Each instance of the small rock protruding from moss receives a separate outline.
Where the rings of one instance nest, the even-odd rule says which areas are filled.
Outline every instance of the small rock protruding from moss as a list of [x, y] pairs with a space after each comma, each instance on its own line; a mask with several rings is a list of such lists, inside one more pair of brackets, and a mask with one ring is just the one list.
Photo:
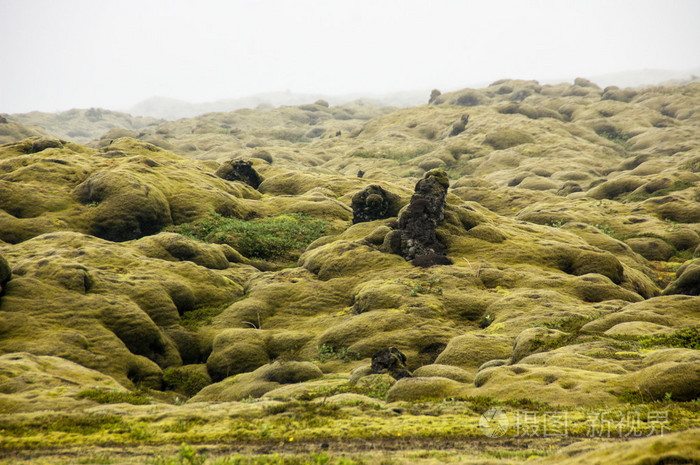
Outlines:
[[237, 160], [227, 160], [219, 167], [215, 173], [217, 176], [229, 181], [238, 181], [249, 185], [255, 189], [262, 183], [263, 179], [253, 167], [251, 161]]
[[406, 367], [406, 356], [400, 351], [394, 347], [389, 347], [376, 352], [372, 357], [371, 366], [372, 373], [380, 374], [387, 373], [397, 380], [403, 378], [412, 376]]
[[435, 102], [435, 103], [439, 103], [435, 101], [441, 96], [441, 91], [437, 89], [433, 89], [430, 94], [429, 101], [428, 103], [431, 104]]
[[[416, 184], [415, 191], [410, 203], [401, 213], [399, 217], [399, 228], [401, 232], [401, 255], [407, 260], [413, 260], [420, 256], [431, 255], [445, 256], [446, 248], [438, 239], [435, 230], [438, 225], [444, 220], [444, 214], [446, 194], [450, 182], [444, 170], [436, 169], [430, 171]], [[446, 260], [426, 259], [424, 261], [432, 261], [434, 265]], [[426, 263], [420, 260], [418, 266], [422, 266]]]
[[399, 208], [399, 196], [385, 190], [380, 185], [370, 185], [355, 194], [352, 199], [351, 204], [353, 211], [353, 224], [381, 219], [389, 218], [397, 215]]

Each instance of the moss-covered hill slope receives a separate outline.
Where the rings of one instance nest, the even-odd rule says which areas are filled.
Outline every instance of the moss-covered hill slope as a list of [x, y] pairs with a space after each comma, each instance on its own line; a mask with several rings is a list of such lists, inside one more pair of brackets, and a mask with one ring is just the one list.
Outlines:
[[[197, 147], [189, 159], [142, 140], [116, 137], [93, 147], [47, 138], [24, 139], [0, 146], [0, 353], [0, 411], [17, 415], [55, 407], [63, 412], [99, 407], [99, 402], [134, 401], [127, 391], [146, 390], [146, 402], [171, 403], [187, 399], [187, 405], [168, 407], [169, 415], [225, 401], [232, 410], [259, 399], [260, 404], [337, 400], [338, 405], [377, 405], [392, 432], [391, 408], [426, 400], [468, 402], [473, 416], [485, 405], [565, 408], [622, 408], [632, 402], [663, 402], [685, 410], [669, 425], [676, 430], [696, 425], [700, 378], [700, 129], [700, 85], [634, 90], [601, 89], [582, 79], [573, 85], [541, 86], [534, 82], [502, 81], [484, 89], [437, 95], [425, 106], [384, 112], [366, 120], [338, 118], [339, 109], [322, 105], [215, 114], [168, 123], [153, 130], [179, 151], [189, 142]], [[434, 197], [412, 197], [415, 189], [450, 184], [437, 219], [435, 256], [411, 263], [404, 258], [414, 246], [406, 225], [427, 217]], [[391, 346], [404, 353], [407, 375], [398, 379], [369, 366], [372, 355]], [[416, 435], [440, 433], [419, 422], [411, 432]], [[284, 126], [300, 138], [277, 137]], [[214, 135], [226, 123], [226, 134]]]
[[98, 108], [74, 109], [57, 113], [33, 112], [4, 115], [7, 119], [23, 125], [39, 127], [53, 136], [81, 143], [86, 143], [92, 140], [97, 139], [109, 131], [115, 129], [136, 136], [145, 128], [162, 123], [162, 120], [149, 117], [135, 117], [125, 113]]

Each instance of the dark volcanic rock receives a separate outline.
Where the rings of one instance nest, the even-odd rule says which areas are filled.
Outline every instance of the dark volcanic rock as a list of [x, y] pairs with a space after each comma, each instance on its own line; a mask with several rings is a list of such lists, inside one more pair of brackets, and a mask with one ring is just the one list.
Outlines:
[[8, 263], [2, 255], [0, 255], [0, 294], [2, 294], [3, 287], [6, 282], [9, 281], [12, 275], [11, 269]]
[[408, 207], [403, 210], [399, 217], [399, 228], [401, 232], [401, 255], [407, 260], [412, 260], [418, 256], [435, 254], [445, 256], [446, 247], [437, 238], [435, 231], [436, 227], [444, 218], [444, 213], [446, 194], [449, 183], [446, 173], [438, 169], [428, 171], [416, 185], [414, 194]]
[[379, 185], [371, 185], [358, 192], [353, 196], [351, 204], [353, 211], [353, 224], [392, 217], [397, 215], [399, 210], [399, 197], [396, 195], [385, 190]]
[[399, 379], [412, 376], [406, 367], [406, 356], [396, 348], [392, 347], [378, 351], [372, 356], [371, 367], [372, 373], [387, 373], [396, 379]]
[[262, 183], [263, 179], [252, 166], [252, 162], [240, 160], [227, 160], [218, 169], [215, 174], [224, 179], [230, 181], [239, 181], [249, 185], [255, 189]]

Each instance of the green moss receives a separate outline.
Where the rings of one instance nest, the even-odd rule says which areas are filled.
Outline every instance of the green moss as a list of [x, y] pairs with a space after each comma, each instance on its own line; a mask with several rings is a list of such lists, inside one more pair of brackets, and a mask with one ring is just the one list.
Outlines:
[[208, 218], [190, 223], [176, 226], [169, 229], [185, 236], [208, 242], [225, 243], [231, 246], [248, 258], [295, 260], [307, 245], [329, 232], [329, 225], [327, 221], [314, 218], [306, 215], [295, 213], [247, 221], [236, 218], [228, 218], [213, 212]]
[[406, 162], [412, 159], [430, 152], [433, 148], [427, 144], [423, 146], [401, 149], [379, 150], [374, 151], [363, 149], [359, 149], [351, 153], [350, 156], [368, 159], [390, 159], [401, 163]]
[[311, 400], [317, 398], [332, 396], [337, 394], [350, 393], [359, 394], [378, 399], [385, 399], [388, 391], [391, 387], [390, 383], [377, 377], [373, 382], [364, 383], [361, 385], [354, 384], [354, 385], [348, 383], [331, 387], [325, 387], [312, 391], [306, 393], [299, 397], [300, 400]]
[[48, 415], [35, 417], [22, 422], [3, 422], [0, 427], [5, 435], [22, 437], [56, 432], [83, 435], [89, 435], [103, 432], [123, 429], [126, 425], [122, 418], [116, 415]]
[[700, 350], [700, 330], [697, 328], [683, 328], [669, 335], [663, 335], [647, 336], [638, 340], [639, 345], [644, 348], [661, 347], [687, 348], [689, 349]]
[[333, 346], [324, 344], [317, 348], [317, 355], [316, 359], [322, 362], [333, 360], [339, 360], [344, 363], [348, 363], [352, 360], [360, 360], [361, 356], [357, 351], [349, 350], [345, 347], [341, 347], [336, 350]]
[[534, 139], [528, 134], [516, 129], [508, 128], [500, 129], [487, 134], [484, 140], [485, 143], [492, 146], [495, 150], [501, 150], [528, 143], [533, 143]]
[[78, 394], [78, 398], [83, 398], [95, 401], [101, 404], [120, 403], [127, 403], [135, 405], [151, 404], [152, 400], [142, 392], [127, 392], [115, 391], [104, 389], [88, 389], [82, 391]]
[[668, 193], [684, 190], [688, 188], [693, 187], [696, 183], [689, 181], [685, 181], [677, 180], [669, 187], [661, 189], [651, 192], [640, 194], [631, 194], [621, 199], [632, 202], [642, 201], [650, 198], [664, 196], [670, 194]]
[[180, 324], [184, 327], [193, 331], [197, 331], [203, 326], [211, 324], [214, 317], [215, 317], [221, 313], [231, 304], [227, 303], [223, 305], [211, 307], [203, 307], [183, 313], [180, 318]]
[[183, 394], [189, 397], [193, 396], [206, 386], [210, 384], [211, 380], [204, 374], [196, 371], [184, 369], [183, 367], [169, 367], [163, 371], [163, 380], [167, 388]]
[[539, 323], [535, 325], [551, 329], [554, 329], [566, 332], [571, 332], [578, 331], [587, 323], [600, 317], [601, 315], [597, 313], [587, 315], [575, 315], [564, 318], [558, 318], [551, 321]]
[[412, 297], [416, 297], [419, 294], [429, 294], [442, 295], [443, 289], [440, 285], [442, 281], [438, 278], [431, 278], [426, 281], [424, 280], [418, 280], [404, 281], [400, 279], [396, 279], [396, 284], [402, 284]]
[[611, 125], [606, 124], [595, 128], [596, 133], [600, 136], [605, 138], [613, 142], [624, 146], [630, 137], [629, 135]]
[[[281, 455], [277, 454], [257, 455], [234, 455], [221, 458], [211, 461], [208, 460], [206, 454], [200, 452], [194, 447], [183, 443], [176, 455], [168, 457], [159, 456], [149, 463], [152, 465], [203, 465], [206, 463], [213, 465], [362, 465], [365, 461], [346, 458], [345, 457], [335, 458], [329, 455], [325, 452], [315, 453], [311, 453], [308, 455]], [[383, 461], [382, 464], [394, 463], [387, 461]]]

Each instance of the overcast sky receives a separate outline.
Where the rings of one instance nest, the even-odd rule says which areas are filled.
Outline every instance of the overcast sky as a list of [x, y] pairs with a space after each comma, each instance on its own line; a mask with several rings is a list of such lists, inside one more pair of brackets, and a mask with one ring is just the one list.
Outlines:
[[240, 97], [260, 92], [289, 90], [295, 92], [333, 94], [428, 89], [455, 89], [508, 77], [544, 80], [650, 68], [685, 70], [700, 67], [700, 0], [461, 1], [359, 0], [248, 1], [182, 0], [0, 0], [0, 112], [52, 111], [99, 106], [121, 110], [153, 95], [198, 102]]

